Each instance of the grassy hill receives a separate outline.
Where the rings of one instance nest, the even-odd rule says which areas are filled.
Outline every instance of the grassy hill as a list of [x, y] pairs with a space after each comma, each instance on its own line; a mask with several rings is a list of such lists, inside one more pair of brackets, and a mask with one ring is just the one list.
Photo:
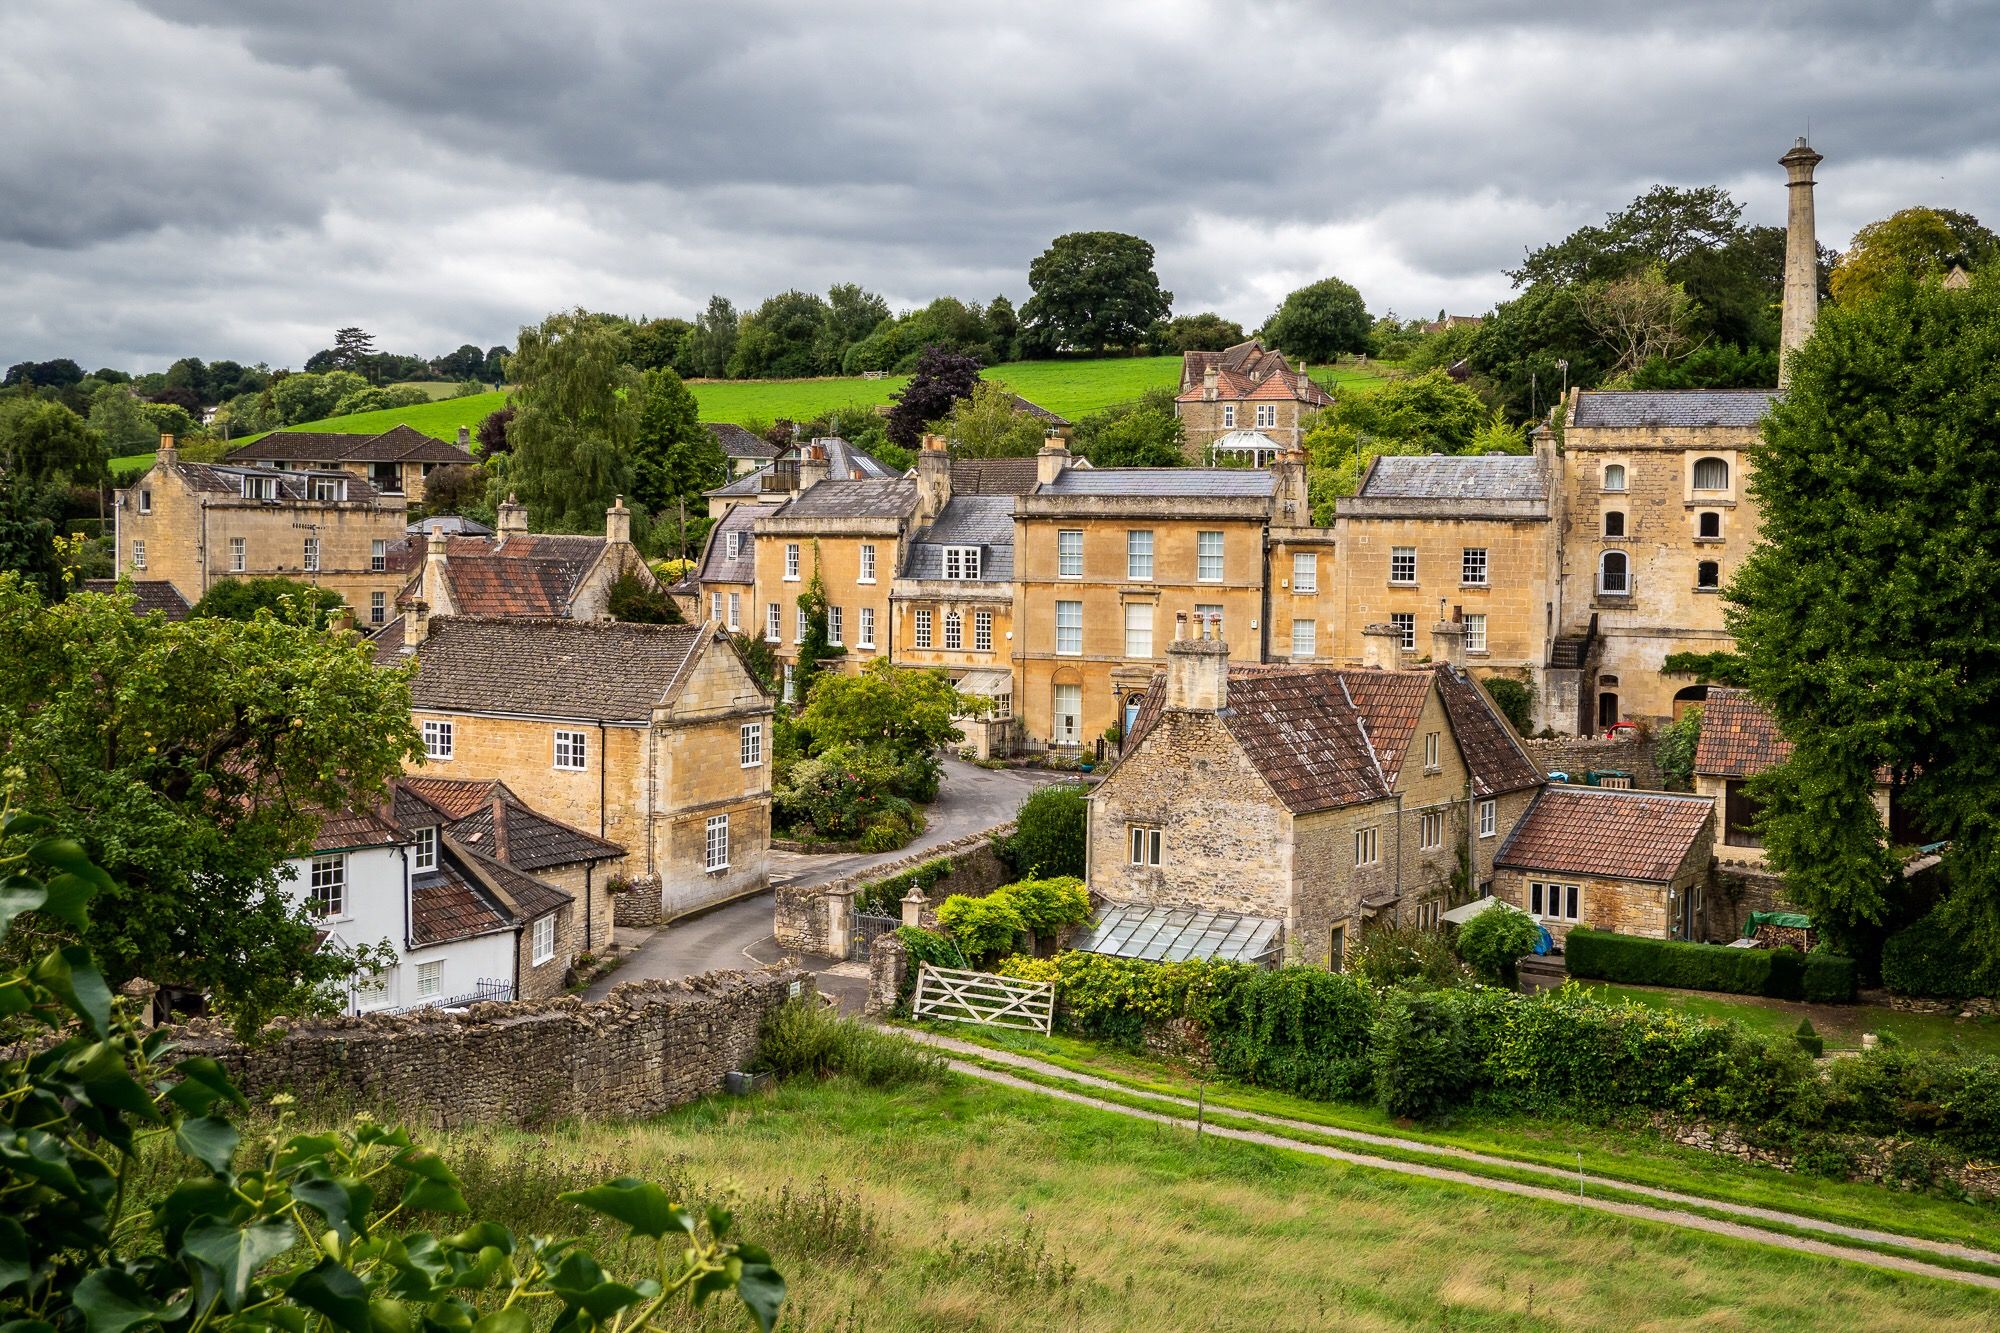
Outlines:
[[[1071, 419], [1137, 398], [1149, 389], [1178, 386], [1179, 356], [1018, 362], [994, 367], [983, 373], [1043, 407]], [[908, 381], [907, 375], [873, 380], [856, 377], [829, 377], [790, 380], [690, 381], [704, 421], [723, 422], [807, 420], [836, 407], [885, 405]], [[502, 391], [302, 423], [289, 429], [377, 435], [402, 423], [440, 439], [453, 440], [460, 425], [473, 428], [487, 415], [505, 405], [507, 393]], [[1384, 381], [1387, 371], [1349, 367], [1323, 367], [1311, 373], [1314, 380], [1335, 391], [1370, 388]], [[151, 454], [113, 460], [114, 469], [150, 464]]]

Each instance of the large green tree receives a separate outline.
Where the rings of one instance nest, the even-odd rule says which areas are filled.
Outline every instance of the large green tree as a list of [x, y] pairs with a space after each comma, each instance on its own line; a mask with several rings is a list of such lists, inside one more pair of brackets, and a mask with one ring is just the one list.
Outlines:
[[1359, 291], [1338, 277], [1329, 277], [1289, 293], [1262, 330], [1266, 340], [1276, 348], [1311, 361], [1326, 363], [1344, 353], [1362, 354], [1369, 350], [1372, 322]]
[[637, 383], [632, 492], [636, 502], [657, 518], [677, 510], [677, 504], [684, 502], [697, 513], [707, 512], [701, 492], [726, 480], [727, 462], [713, 433], [700, 422], [697, 401], [672, 369], [660, 368], [644, 372]]
[[1496, 421], [1493, 413], [1472, 389], [1436, 369], [1390, 382], [1372, 392], [1343, 394], [1332, 408], [1319, 413], [1301, 441], [1307, 455], [1309, 488], [1316, 522], [1332, 523], [1335, 500], [1352, 495], [1369, 461], [1382, 455], [1457, 454], [1526, 451], [1526, 442], [1520, 433]]
[[101, 440], [77, 414], [59, 403], [33, 398], [19, 398], [0, 402], [0, 471], [16, 482], [35, 488], [47, 485], [87, 484], [99, 480], [104, 472], [105, 460]]
[[601, 531], [605, 510], [632, 488], [637, 415], [632, 391], [637, 377], [623, 362], [624, 346], [620, 331], [580, 309], [552, 314], [538, 326], [524, 328], [509, 367], [518, 384], [511, 401], [518, 411], [506, 430], [513, 449], [508, 480], [536, 526], [549, 531]]
[[974, 385], [971, 397], [957, 400], [938, 428], [950, 440], [955, 456], [971, 458], [1031, 457], [1046, 443], [1046, 428], [1042, 418], [1017, 410], [1013, 392], [998, 382], [980, 381]]
[[1071, 233], [1058, 237], [1029, 267], [1029, 281], [1033, 294], [1020, 311], [1026, 331], [1042, 349], [1085, 348], [1100, 355], [1107, 347], [1132, 347], [1171, 312], [1172, 293], [1161, 289], [1154, 267], [1154, 246], [1135, 235], [1101, 231]]
[[852, 283], [833, 285], [828, 291], [825, 318], [812, 350], [816, 374], [837, 375], [842, 373], [845, 356], [849, 349], [867, 337], [891, 315], [885, 299]]
[[981, 701], [959, 693], [944, 670], [895, 667], [884, 658], [875, 658], [859, 674], [825, 674], [815, 683], [799, 720], [812, 737], [816, 748], [846, 744], [883, 748], [898, 760], [926, 755], [940, 747], [964, 739], [955, 719], [980, 710]]
[[1071, 449], [1098, 467], [1170, 467], [1183, 465], [1187, 460], [1183, 452], [1184, 428], [1176, 412], [1174, 388], [1164, 386], [1149, 390], [1138, 399], [1086, 415], [1076, 423], [1071, 443]]
[[1847, 305], [1881, 295], [1901, 278], [1940, 278], [1955, 266], [1974, 272], [1982, 270], [2000, 251], [2000, 238], [1969, 214], [1954, 210], [1914, 206], [1862, 227], [1832, 270], [1829, 283], [1834, 298]]
[[[731, 302], [723, 296], [713, 294], [702, 313], [696, 317], [694, 330], [687, 337], [687, 355], [691, 358], [697, 375], [709, 378], [719, 378], [725, 375], [739, 336], [739, 319]], [[519, 372], [510, 364], [510, 371], [518, 378]]]
[[813, 375], [818, 367], [816, 353], [830, 314], [826, 301], [812, 293], [790, 290], [771, 296], [741, 321], [736, 346], [726, 366], [731, 378], [795, 378]]
[[1795, 747], [1791, 761], [1757, 780], [1768, 856], [1787, 877], [1790, 893], [1837, 937], [1897, 919], [1905, 890], [1869, 796], [1878, 771], [1887, 771], [1900, 802], [1926, 836], [1951, 841], [1944, 858], [1952, 920], [1989, 959], [2000, 959], [2000, 529], [1992, 519], [2000, 485], [2000, 289], [1991, 277], [1962, 292], [1904, 279], [1870, 302], [1824, 310], [1812, 339], [1793, 357], [1789, 391], [1768, 416], [1749, 485], [1761, 511], [1761, 542], [1731, 584], [1732, 622], [1748, 683]]
[[379, 670], [361, 640], [320, 631], [304, 616], [262, 614], [251, 620], [139, 616], [128, 594], [79, 593], [52, 607], [11, 574], [0, 574], [0, 654], [13, 668], [0, 677], [0, 803], [47, 814], [118, 882], [100, 901], [85, 938], [114, 986], [134, 975], [207, 992], [243, 1020], [310, 1002], [318, 987], [351, 972], [352, 955], [315, 946], [316, 919], [284, 889], [283, 862], [309, 848], [322, 813], [373, 800], [406, 759], [418, 755], [405, 672]]

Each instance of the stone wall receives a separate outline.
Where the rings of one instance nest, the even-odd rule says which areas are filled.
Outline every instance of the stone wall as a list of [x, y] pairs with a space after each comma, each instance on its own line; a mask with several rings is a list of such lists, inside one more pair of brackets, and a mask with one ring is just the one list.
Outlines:
[[909, 967], [907, 952], [901, 940], [892, 933], [877, 938], [870, 946], [869, 969], [869, 984], [863, 1010], [864, 1017], [886, 1016], [895, 1012]]
[[[847, 924], [844, 917], [861, 887], [938, 859], [951, 858], [957, 863], [949, 875], [925, 892], [933, 904], [954, 893], [981, 896], [1011, 880], [1011, 873], [990, 848], [994, 839], [1012, 834], [1015, 826], [1011, 821], [877, 865], [870, 866], [829, 882], [813, 885], [782, 884], [775, 887], [774, 933], [779, 945], [790, 953], [846, 956]], [[926, 908], [923, 924], [935, 926], [935, 916]]]
[[630, 877], [628, 890], [610, 895], [615, 926], [647, 928], [659, 926], [664, 920], [663, 899], [657, 877], [648, 875]]
[[541, 1003], [476, 1005], [461, 1015], [438, 1011], [303, 1021], [257, 1047], [242, 1046], [220, 1023], [199, 1020], [175, 1034], [180, 1053], [215, 1057], [253, 1100], [287, 1091], [303, 1100], [366, 1109], [429, 1129], [488, 1124], [537, 1125], [575, 1116], [617, 1118], [650, 1116], [721, 1089], [724, 1074], [753, 1062], [759, 1028], [766, 1014], [813, 985], [809, 972], [775, 969], [758, 972], [717, 971], [682, 980], [629, 982], [594, 1004], [571, 996]]
[[1584, 774], [1593, 770], [1618, 770], [1632, 773], [1635, 788], [1664, 789], [1656, 758], [1657, 740], [1649, 737], [1608, 740], [1598, 737], [1561, 736], [1553, 738], [1526, 738], [1523, 744], [1529, 756], [1544, 774], [1559, 771], [1580, 782]]
[[[1982, 1171], [1923, 1140], [1840, 1136], [1833, 1141], [1849, 1156], [1853, 1164], [1849, 1179], [1898, 1188], [1923, 1189], [1926, 1177], [1933, 1184], [1951, 1184], [1976, 1199], [2000, 1199], [2000, 1181], [1990, 1169]], [[1654, 1114], [1655, 1127], [1672, 1140], [1685, 1146], [1788, 1172], [1800, 1169], [1789, 1153], [1755, 1144], [1731, 1127], [1696, 1121], [1680, 1121], [1661, 1113]], [[1909, 1149], [1916, 1149], [1916, 1162], [1902, 1160]]]

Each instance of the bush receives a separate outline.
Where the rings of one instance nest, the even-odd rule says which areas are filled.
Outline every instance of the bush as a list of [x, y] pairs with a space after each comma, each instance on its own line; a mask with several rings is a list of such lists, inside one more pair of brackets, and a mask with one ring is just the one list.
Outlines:
[[783, 1078], [805, 1075], [813, 1077], [847, 1076], [873, 1088], [891, 1088], [910, 1084], [941, 1082], [946, 1072], [945, 1058], [878, 1028], [861, 1025], [812, 1000], [790, 1001], [768, 1014], [760, 1028], [756, 1066]]
[[1526, 736], [1531, 732], [1533, 712], [1533, 691], [1527, 684], [1505, 677], [1491, 677], [1480, 682], [1497, 709], [1509, 722], [1519, 735]]
[[1540, 928], [1528, 914], [1503, 903], [1478, 914], [1459, 926], [1453, 942], [1457, 953], [1483, 980], [1511, 988], [1517, 983], [1516, 964], [1521, 957], [1532, 952], [1539, 939]]
[[913, 889], [926, 890], [948, 876], [955, 867], [954, 859], [941, 856], [886, 878], [864, 884], [857, 895], [856, 908], [867, 914], [892, 915], [900, 911], [901, 900]]
[[1037, 789], [1022, 804], [1016, 816], [1016, 830], [997, 851], [1014, 871], [1025, 876], [1055, 877], [1070, 876], [1081, 877], [1085, 872], [1087, 806], [1081, 786], [1070, 783], [1057, 783]]
[[991, 897], [1004, 899], [1014, 907], [1024, 927], [1040, 942], [1056, 938], [1064, 931], [1088, 921], [1091, 916], [1090, 897], [1081, 879], [1071, 876], [1054, 878], [1026, 879], [1001, 887]]
[[1880, 967], [1884, 986], [1899, 994], [1955, 1000], [2000, 993], [2000, 967], [1987, 963], [1969, 946], [1967, 933], [1946, 922], [1939, 908], [1885, 940]]
[[1474, 1065], [1465, 1048], [1463, 1026], [1457, 1013], [1439, 996], [1399, 991], [1386, 999], [1371, 1030], [1372, 1064], [1377, 1094], [1384, 1109], [1392, 1116], [1432, 1121], [1461, 1102], [1468, 1090]]
[[1012, 903], [997, 894], [981, 897], [956, 894], [947, 898], [937, 909], [938, 921], [975, 966], [1011, 951], [1017, 936], [1026, 928], [1019, 913]]
[[1808, 1002], [1823, 1003], [1849, 1003], [1854, 1000], [1857, 988], [1856, 961], [1851, 958], [1818, 951], [1805, 955], [1802, 980], [1802, 998]]
[[1680, 718], [1661, 731], [1655, 753], [1656, 763], [1666, 788], [1673, 791], [1691, 791], [1693, 787], [1693, 765], [1699, 742], [1702, 709], [1699, 705], [1688, 707]]
[[1817, 1033], [1808, 1017], [1804, 1017], [1793, 1034], [1801, 1049], [1814, 1058], [1824, 1055], [1824, 1041]]
[[1205, 1027], [1218, 1072], [1231, 1078], [1323, 1100], [1366, 1097], [1374, 1085], [1368, 1057], [1368, 1040], [1375, 1007], [1373, 995], [1358, 978], [1299, 965], [1267, 970], [1238, 965], [1214, 970], [1203, 992], [1190, 997], [1188, 1013]]
[[1377, 986], [1405, 985], [1427, 989], [1456, 985], [1467, 977], [1467, 970], [1452, 950], [1451, 943], [1441, 931], [1414, 926], [1378, 925], [1364, 931], [1347, 951], [1346, 969]]
[[[1580, 978], [1791, 999], [1801, 999], [1805, 989], [1806, 957], [1791, 948], [1755, 949], [1653, 939], [1573, 928], [1566, 937], [1565, 950], [1569, 974]], [[1818, 964], [1818, 975], [1827, 986], [1836, 985], [1840, 964], [1845, 962], [1851, 985], [1852, 960]]]

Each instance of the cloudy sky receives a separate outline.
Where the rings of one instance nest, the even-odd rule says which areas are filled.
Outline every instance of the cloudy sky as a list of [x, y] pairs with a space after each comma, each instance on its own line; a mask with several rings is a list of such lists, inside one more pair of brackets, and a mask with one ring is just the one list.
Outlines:
[[1963, 208], [2000, 222], [2000, 7], [1989, 0], [1748, 4], [1738, 0], [1422, 0], [1313, 5], [1145, 0], [981, 5], [838, 0], [687, 6], [620, 0], [341, 0], [0, 0], [0, 364], [63, 355], [143, 371], [185, 354], [296, 366], [348, 322], [371, 328], [383, 349], [435, 355], [468, 341], [487, 346], [559, 306], [687, 316], [717, 291], [745, 306], [776, 290], [858, 280], [902, 308], [941, 295], [1026, 298], [1026, 265], [1059, 232], [1129, 230], [1152, 240], [1178, 312], [1214, 309], [1254, 327], [1289, 288], [1333, 272], [1356, 284], [1377, 312], [1480, 311], [1509, 291], [1501, 267], [1660, 182], [1726, 185], [1757, 221], [1782, 222], [1780, 155], [1807, 123], [1821, 152], [1820, 239], [1838, 247], [1857, 225], [1914, 202]]

